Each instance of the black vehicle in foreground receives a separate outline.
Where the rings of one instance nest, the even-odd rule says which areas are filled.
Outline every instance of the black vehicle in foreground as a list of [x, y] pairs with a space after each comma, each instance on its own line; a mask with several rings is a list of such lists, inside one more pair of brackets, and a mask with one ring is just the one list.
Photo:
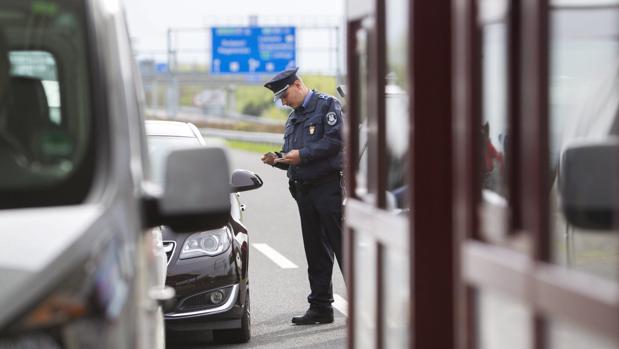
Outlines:
[[[231, 178], [231, 207], [229, 219], [226, 225], [217, 229], [188, 233], [173, 232], [169, 227], [162, 227], [164, 248], [166, 252], [168, 262], [166, 284], [176, 289], [176, 304], [173, 311], [165, 313], [166, 332], [200, 333], [212, 329], [215, 341], [240, 343], [249, 341], [251, 333], [250, 324], [250, 298], [248, 272], [248, 232], [241, 222], [243, 206], [239, 202], [239, 192], [258, 188], [262, 186], [262, 181], [256, 174], [243, 170], [235, 170]], [[167, 154], [171, 151], [179, 148], [205, 145], [205, 141], [196, 127], [189, 123], [170, 121], [146, 121], [146, 127], [155, 181], [160, 182], [164, 177], [163, 168]]]

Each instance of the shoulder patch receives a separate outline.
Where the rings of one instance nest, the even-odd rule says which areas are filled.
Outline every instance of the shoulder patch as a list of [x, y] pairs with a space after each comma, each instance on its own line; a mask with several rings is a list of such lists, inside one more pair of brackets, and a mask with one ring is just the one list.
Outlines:
[[319, 98], [327, 100], [331, 97], [330, 96], [322, 93], [321, 92], [318, 96]]
[[336, 124], [337, 122], [337, 118], [335, 112], [330, 112], [326, 114], [326, 120], [328, 125], [332, 126]]

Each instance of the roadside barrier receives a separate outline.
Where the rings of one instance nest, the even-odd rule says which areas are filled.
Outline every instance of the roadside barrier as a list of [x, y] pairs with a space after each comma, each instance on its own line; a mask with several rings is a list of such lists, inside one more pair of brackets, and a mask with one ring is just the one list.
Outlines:
[[253, 132], [229, 130], [210, 128], [201, 128], [200, 130], [203, 136], [208, 139], [213, 137], [246, 142], [270, 144], [276, 146], [283, 146], [283, 134], [259, 132]]

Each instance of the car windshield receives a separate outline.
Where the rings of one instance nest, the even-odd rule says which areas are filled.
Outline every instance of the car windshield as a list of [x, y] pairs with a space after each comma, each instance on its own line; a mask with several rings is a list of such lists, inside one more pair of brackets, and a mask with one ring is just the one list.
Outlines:
[[152, 178], [154, 182], [160, 185], [163, 185], [163, 181], [165, 177], [165, 161], [171, 150], [200, 146], [198, 139], [190, 137], [164, 136], [156, 136], [152, 135], [148, 137], [148, 144], [152, 170]]
[[82, 201], [90, 188], [94, 157], [91, 151], [93, 142], [90, 100], [90, 86], [85, 18], [85, 11], [82, 2], [67, 0], [3, 0], [0, 6], [0, 169], [0, 197], [11, 197], [10, 202], [3, 202], [2, 207], [11, 207], [68, 204]]

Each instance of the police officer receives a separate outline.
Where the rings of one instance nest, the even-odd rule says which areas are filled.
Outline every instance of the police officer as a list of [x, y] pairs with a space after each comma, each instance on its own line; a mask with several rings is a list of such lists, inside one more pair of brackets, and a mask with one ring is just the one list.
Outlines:
[[343, 125], [341, 104], [336, 98], [307, 88], [297, 75], [298, 67], [278, 74], [264, 85], [274, 93], [274, 101], [281, 100], [282, 104], [293, 108], [286, 123], [284, 135], [284, 143], [282, 151], [264, 154], [261, 160], [265, 163], [287, 171], [290, 191], [298, 206], [301, 220], [304, 246], [308, 267], [308, 274], [311, 292], [308, 297], [309, 308], [304, 315], [293, 317], [291, 322], [298, 325], [333, 322], [333, 310], [331, 305], [333, 301], [332, 276], [334, 256], [342, 270], [342, 193], [341, 180], [343, 143], [341, 133]]

